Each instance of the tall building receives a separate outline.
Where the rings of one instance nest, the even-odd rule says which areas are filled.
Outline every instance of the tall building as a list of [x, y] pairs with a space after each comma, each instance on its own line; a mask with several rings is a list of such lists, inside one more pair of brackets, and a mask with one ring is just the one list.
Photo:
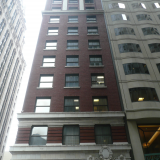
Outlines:
[[0, 3], [0, 160], [2, 159], [3, 154], [11, 122], [17, 96], [19, 89], [21, 79], [25, 66], [25, 62], [22, 53], [22, 49], [24, 42], [23, 33], [25, 29], [25, 21], [23, 17], [23, 12], [21, 6], [21, 1], [19, 0], [1, 0]]
[[112, 159], [117, 160], [131, 160], [130, 156], [131, 146], [128, 141], [125, 123], [124, 120], [125, 114], [122, 110], [115, 75], [105, 23], [104, 14], [100, 0], [47, 0], [45, 10], [42, 12], [43, 18], [40, 31], [32, 67], [22, 113], [18, 114], [18, 122], [19, 120], [18, 132], [15, 145], [10, 148], [12, 155], [12, 159], [16, 160], [20, 159], [27, 160], [40, 160], [44, 159], [49, 160], [66, 159], [75, 160], [97, 160], [104, 159], [108, 160]]
[[135, 160], [147, 160], [160, 159], [160, 89], [160, 20], [160, 5], [159, 1], [148, 0], [134, 1], [136, 0], [121, 1], [103, 0], [103, 7], [105, 14], [105, 18], [108, 31], [110, 38], [112, 53], [113, 58], [117, 73], [118, 80], [121, 92], [124, 108], [126, 115], [129, 132], [130, 137], [134, 156]]

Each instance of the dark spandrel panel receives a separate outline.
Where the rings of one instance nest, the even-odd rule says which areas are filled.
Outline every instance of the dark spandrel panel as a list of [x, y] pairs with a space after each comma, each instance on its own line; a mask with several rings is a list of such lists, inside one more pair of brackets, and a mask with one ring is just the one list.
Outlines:
[[[32, 137], [34, 136], [30, 137], [30, 145], [46, 145], [47, 137], [38, 137], [38, 134], [37, 137]], [[35, 134], [35, 136], [36, 136], [36, 135]]]
[[148, 44], [148, 45], [150, 49], [151, 53], [160, 52], [160, 43], [151, 43], [153, 44]]
[[159, 35], [159, 33], [157, 29], [158, 28], [148, 27], [146, 28], [142, 28], [143, 34], [146, 35], [150, 35], [154, 34], [155, 35]]
[[138, 14], [140, 15], [136, 15], [138, 21], [147, 20], [151, 20], [152, 22], [152, 19], [150, 15], [146, 14]]
[[32, 132], [31, 136], [32, 134], [32, 136], [39, 135], [39, 136], [42, 135], [47, 135], [48, 127], [33, 127]]
[[160, 73], [160, 63], [156, 65], [158, 66], [157, 67]]
[[120, 53], [133, 52], [141, 52], [141, 48], [140, 48], [139, 44], [129, 43], [123, 43], [125, 44], [120, 44], [118, 45]]
[[125, 34], [130, 35], [135, 35], [134, 29], [126, 27], [122, 27], [120, 28], [116, 28], [114, 29], [115, 33], [116, 36], [121, 35], [127, 35]]

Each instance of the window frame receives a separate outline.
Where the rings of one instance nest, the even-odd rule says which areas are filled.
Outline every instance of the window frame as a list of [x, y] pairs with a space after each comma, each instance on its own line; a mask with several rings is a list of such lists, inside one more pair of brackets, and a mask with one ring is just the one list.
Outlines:
[[[53, 88], [54, 74], [40, 74], [39, 85], [38, 89], [39, 88], [47, 88], [45, 89]], [[47, 78], [45, 77], [52, 77], [53, 79], [52, 83], [52, 87], [40, 87], [40, 84], [43, 83], [47, 83], [51, 84], [51, 81], [47, 82], [49, 81], [42, 81], [41, 83], [41, 78], [43, 77]]]
[[[50, 16], [49, 23], [60, 23], [60, 16]], [[52, 21], [50, 20], [55, 18], [59, 19], [55, 21], [56, 20], [52, 20]]]
[[[86, 17], [86, 22], [94, 23], [97, 22], [97, 18], [96, 15], [87, 15]], [[89, 22], [87, 19], [90, 18], [95, 18], [95, 21], [93, 21], [89, 20]]]
[[[78, 16], [68, 16], [68, 23], [78, 23]], [[77, 18], [77, 21], [69, 21], [70, 18]]]
[[[93, 110], [93, 112], [104, 112], [109, 111], [108, 98], [109, 97], [103, 96], [92, 96]], [[106, 111], [98, 111], [100, 110], [95, 111], [94, 108], [94, 99], [106, 99], [107, 100], [107, 104], [106, 107], [107, 105]], [[106, 106], [104, 105], [98, 105], [98, 107], [101, 106]]]
[[[98, 30], [98, 26], [94, 26], [92, 27], [91, 26], [87, 27], [87, 36], [88, 35], [95, 35], [99, 35]], [[90, 34], [90, 31], [89, 33], [88, 31], [90, 29], [97, 29], [97, 32], [91, 32], [92, 33]]]
[[[159, 33], [157, 28], [151, 27], [145, 27], [145, 28], [141, 28], [142, 30], [142, 32], [144, 36], [149, 35], [160, 35], [160, 33]], [[145, 30], [146, 28], [146, 32], [148, 28], [149, 32], [150, 31], [149, 34], [145, 34]], [[155, 32], [156, 33], [151, 33], [151, 32]], [[153, 31], [150, 30], [152, 30], [153, 28]]]
[[[88, 40], [88, 49], [101, 49], [100, 40], [97, 40], [95, 39], [95, 40]], [[99, 45], [93, 45], [91, 46], [91, 45], [89, 45], [90, 42], [94, 43], [94, 42], [99, 42]], [[96, 46], [94, 47], [94, 46]], [[95, 48], [96, 47], [96, 48]]]
[[84, 0], [84, 4], [94, 4], [94, 1], [94, 0], [88, 0], [89, 1], [93, 1], [93, 2], [90, 2], [86, 3], [87, 0], [85, 0]]
[[[56, 56], [43, 56], [42, 63], [42, 67], [55, 67], [56, 60]], [[44, 62], [45, 57], [46, 58], [55, 58], [55, 62]], [[44, 63], [54, 63], [54, 66], [43, 66]]]
[[[58, 4], [62, 4], [62, 0], [57, 0], [52, 0], [52, 4]], [[55, 1], [57, 2], [55, 3], [54, 1]], [[61, 2], [58, 2], [59, 1]]]
[[[79, 55], [66, 55], [66, 66], [69, 67], [78, 67], [79, 65]], [[78, 58], [78, 62], [67, 62], [67, 58]], [[76, 66], [68, 66], [67, 63], [78, 63], [78, 65]]]
[[[68, 35], [78, 35], [78, 27], [68, 27], [67, 34]], [[77, 32], [69, 32], [69, 30], [77, 30]]]
[[[89, 55], [90, 66], [103, 66], [103, 62], [102, 57], [102, 55]], [[92, 65], [90, 59], [91, 58], [101, 58], [101, 62], [102, 64], [100, 65]], [[93, 61], [96, 62], [100, 62], [98, 61]]]
[[[96, 87], [94, 88], [99, 87], [105, 87], [106, 86], [105, 83], [105, 74], [103, 73], [91, 73], [91, 87]], [[96, 81], [92, 81], [92, 76], [94, 76], [98, 77], [99, 76], [103, 76], [104, 77], [104, 81], [103, 85], [93, 85], [93, 82], [98, 82]]]
[[52, 7], [52, 12], [53, 10], [60, 11], [63, 9], [61, 7]]
[[[46, 40], [45, 47], [45, 51], [46, 50], [57, 50], [57, 40]], [[51, 46], [47, 46], [47, 43], [55, 43], [56, 41], [56, 45], [54, 46], [55, 45]], [[48, 48], [46, 48], [46, 47], [50, 47]], [[53, 48], [52, 49], [52, 47], [53, 47]]]
[[[155, 53], [160, 52], [160, 43], [151, 43], [149, 44], [148, 45], [149, 49], [151, 53]], [[156, 50], [152, 51], [151, 49], [153, 48], [149, 48], [152, 46], [150, 45], [155, 45], [156, 44], [157, 45], [156, 48], [159, 44], [159, 50], [158, 51]]]
[[[79, 40], [67, 40], [67, 48], [69, 50], [75, 50], [79, 49]], [[68, 43], [72, 43], [70, 42], [75, 43], [76, 43], [77, 41], [78, 45], [73, 45], [69, 46]], [[75, 47], [73, 46], [77, 46], [77, 48], [74, 48]], [[73, 48], [68, 48], [69, 47], [73, 47]]]
[[[79, 82], [79, 73], [75, 74], [65, 74], [65, 87], [70, 88], [75, 88], [80, 87]], [[68, 76], [78, 76], [78, 81], [68, 81], [68, 83], [78, 83], [78, 86], [66, 86], [66, 81], [67, 83], [66, 78]]]
[[[138, 21], [151, 20], [152, 22], [152, 19], [150, 15], [148, 14], [142, 14], [138, 14], [137, 16], [136, 14], [137, 20]], [[142, 15], [143, 15], [143, 19], [142, 19], [139, 19], [137, 18], [141, 16], [141, 18], [142, 18]], [[145, 15], [145, 20], [144, 18]], [[148, 20], [147, 18], [148, 16]]]
[[[48, 27], [48, 30], [47, 35], [51, 36], [55, 36], [58, 35], [59, 30], [59, 27]], [[57, 32], [50, 32], [48, 32], [52, 30], [58, 30]], [[57, 33], [56, 34], [52, 34], [53, 33]], [[48, 33], [52, 33], [50, 34]]]
[[76, 1], [74, 0], [68, 0], [68, 4], [79, 4], [79, 0], [75, 0], [78, 2], [69, 2], [72, 1]]

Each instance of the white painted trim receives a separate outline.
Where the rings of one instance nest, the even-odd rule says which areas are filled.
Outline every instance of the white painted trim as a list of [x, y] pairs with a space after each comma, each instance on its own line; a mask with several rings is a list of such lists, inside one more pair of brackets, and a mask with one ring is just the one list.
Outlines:
[[62, 145], [62, 143], [47, 143], [46, 146], [58, 146]]

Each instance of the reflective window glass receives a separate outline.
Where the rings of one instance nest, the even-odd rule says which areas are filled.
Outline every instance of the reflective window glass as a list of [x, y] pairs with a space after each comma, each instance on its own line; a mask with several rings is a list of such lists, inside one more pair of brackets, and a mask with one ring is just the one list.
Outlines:
[[79, 97], [77, 97], [71, 98], [67, 97], [65, 98], [65, 102], [64, 111], [67, 112], [78, 112], [79, 110]]
[[141, 48], [140, 48], [139, 44], [129, 43], [123, 43], [125, 44], [120, 44], [118, 45], [120, 53], [133, 52], [141, 52]]
[[73, 56], [67, 56], [66, 59], [66, 66], [79, 66], [79, 57], [75, 55]]
[[159, 33], [157, 29], [158, 28], [148, 27], [146, 28], [142, 28], [142, 31], [144, 35], [150, 35], [154, 34], [155, 35], [159, 35]]
[[93, 99], [93, 103], [94, 111], [108, 111], [108, 107], [107, 98], [99, 97], [94, 97]]
[[148, 44], [148, 45], [150, 49], [151, 53], [160, 52], [160, 43], [151, 43], [153, 44]]
[[77, 74], [73, 75], [66, 75], [65, 80], [66, 78], [65, 86], [68, 87], [79, 87], [79, 75], [75, 75]]
[[96, 49], [100, 48], [100, 44], [99, 40], [88, 40], [88, 47], [91, 49]]
[[105, 86], [104, 79], [104, 74], [92, 74], [91, 76], [92, 86], [95, 87]]
[[103, 65], [102, 60], [102, 56], [100, 55], [91, 55], [89, 56], [90, 58], [90, 65], [95, 66], [99, 66]]
[[120, 27], [122, 28], [116, 28], [114, 29], [115, 33], [116, 36], [121, 35], [128, 35], [126, 34], [131, 35], [135, 35], [134, 29], [132, 28], [124, 27]]
[[152, 19], [150, 15], [146, 14], [138, 14], [140, 15], [136, 15], [138, 21], [147, 20], [151, 20], [152, 22]]

